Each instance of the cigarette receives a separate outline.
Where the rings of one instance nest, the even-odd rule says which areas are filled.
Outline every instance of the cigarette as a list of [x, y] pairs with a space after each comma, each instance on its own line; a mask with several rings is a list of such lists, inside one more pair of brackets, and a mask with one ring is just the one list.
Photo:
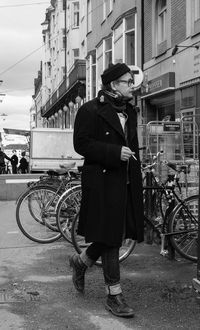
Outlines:
[[137, 161], [137, 158], [132, 154], [131, 156]]

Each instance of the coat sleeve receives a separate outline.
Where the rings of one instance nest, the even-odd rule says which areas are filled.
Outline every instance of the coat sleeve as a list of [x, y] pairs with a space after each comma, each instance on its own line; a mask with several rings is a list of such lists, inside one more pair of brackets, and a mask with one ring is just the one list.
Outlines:
[[11, 158], [9, 157], [4, 153], [4, 157], [8, 160], [11, 161]]
[[87, 109], [87, 104], [84, 104], [79, 110], [76, 116], [74, 127], [74, 148], [76, 152], [85, 157], [86, 161], [90, 163], [96, 163], [101, 165], [107, 168], [115, 168], [120, 166], [122, 162], [120, 158], [121, 152], [121, 147], [120, 145], [108, 143], [103, 141], [99, 141], [97, 138], [97, 130], [100, 129], [96, 127], [97, 116], [95, 111], [91, 111], [91, 109]]

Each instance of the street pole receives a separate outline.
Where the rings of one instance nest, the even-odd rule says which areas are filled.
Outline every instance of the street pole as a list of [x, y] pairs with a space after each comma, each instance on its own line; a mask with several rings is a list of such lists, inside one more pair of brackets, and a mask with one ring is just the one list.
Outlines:
[[[200, 194], [199, 192], [198, 207], [198, 230], [197, 247], [197, 278], [194, 278], [193, 281], [193, 286], [195, 290], [199, 293], [200, 293]], [[200, 162], [200, 136], [199, 134], [198, 141], [198, 158]], [[200, 171], [199, 173], [199, 190], [200, 188]]]

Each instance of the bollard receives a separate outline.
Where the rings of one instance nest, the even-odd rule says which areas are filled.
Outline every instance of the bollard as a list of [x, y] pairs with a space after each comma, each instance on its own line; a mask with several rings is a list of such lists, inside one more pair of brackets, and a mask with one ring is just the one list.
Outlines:
[[[199, 293], [200, 293], [200, 192], [199, 192], [198, 209], [198, 230], [197, 247], [197, 278], [194, 278], [193, 281], [193, 286], [195, 290]], [[198, 148], [198, 157], [200, 163], [200, 148]], [[200, 146], [200, 136], [199, 134], [198, 141], [198, 146]], [[200, 188], [200, 171], [199, 173], [199, 190]]]

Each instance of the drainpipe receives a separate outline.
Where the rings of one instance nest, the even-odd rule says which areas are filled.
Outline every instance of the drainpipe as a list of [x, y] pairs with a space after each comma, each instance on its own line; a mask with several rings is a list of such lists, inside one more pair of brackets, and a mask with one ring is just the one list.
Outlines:
[[63, 4], [64, 14], [64, 26], [65, 34], [64, 32], [65, 42], [64, 57], [65, 64], [64, 69], [65, 67], [64, 72], [64, 78], [66, 81], [67, 75], [67, 30], [66, 32], [67, 24], [66, 14], [67, 8], [67, 0], [64, 0]]
[[[141, 0], [141, 70], [144, 71], [144, 0]], [[141, 100], [141, 107], [142, 117], [144, 114], [144, 102], [145, 101]]]
[[143, 72], [144, 66], [144, 0], [142, 0], [141, 3], [141, 69]]

